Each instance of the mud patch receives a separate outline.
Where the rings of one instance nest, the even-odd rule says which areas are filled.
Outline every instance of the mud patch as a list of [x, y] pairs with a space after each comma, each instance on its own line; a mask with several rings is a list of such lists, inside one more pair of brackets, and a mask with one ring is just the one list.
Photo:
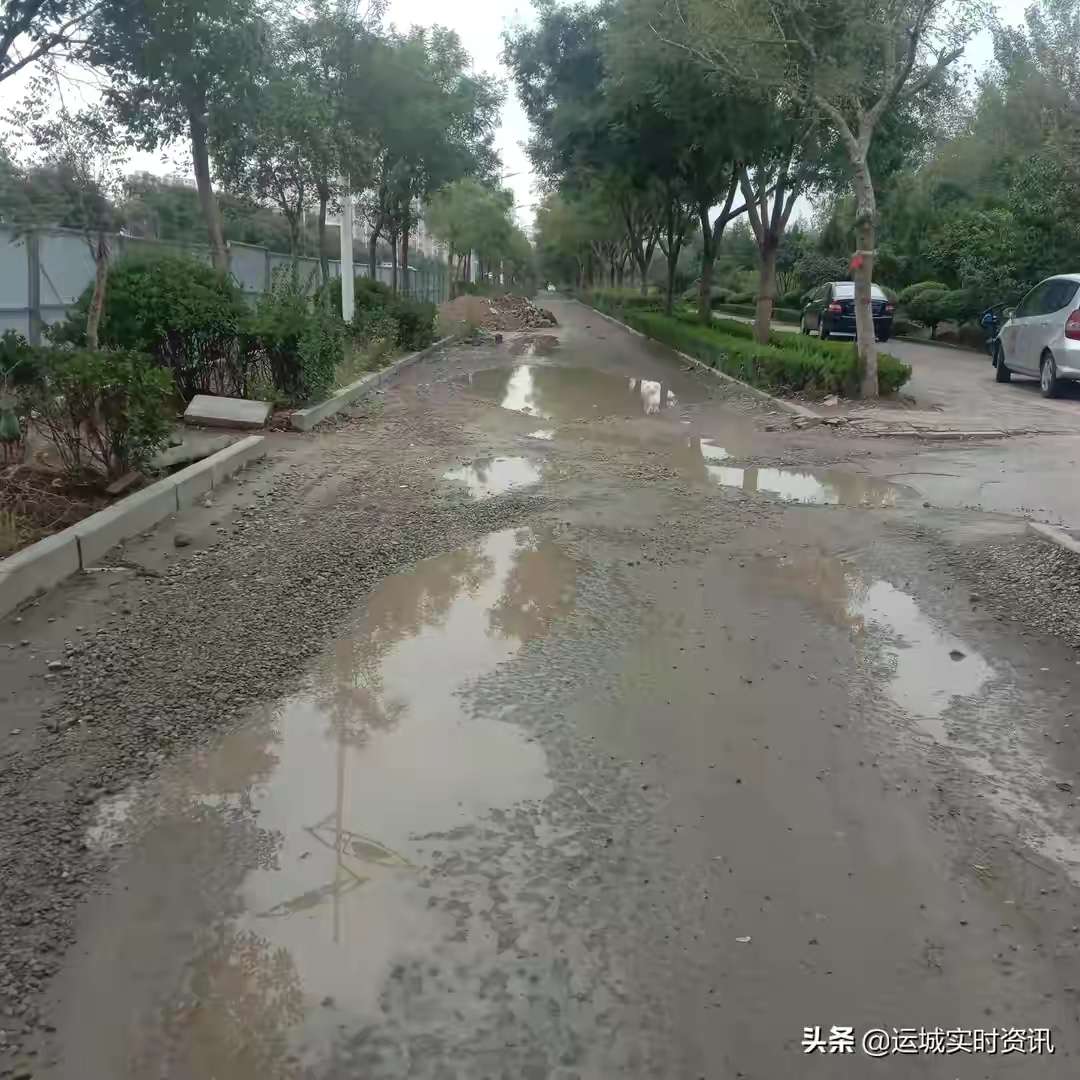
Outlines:
[[474, 498], [482, 498], [504, 493], [512, 489], [531, 486], [540, 482], [541, 470], [527, 457], [496, 457], [476, 460], [470, 464], [449, 470], [442, 475], [444, 479], [463, 484]]
[[526, 337], [520, 337], [510, 342], [509, 350], [511, 355], [527, 357], [534, 356], [548, 356], [557, 350], [559, 346], [559, 338], [553, 335], [537, 335]]
[[470, 375], [465, 385], [470, 392], [496, 403], [502, 408], [540, 418], [568, 421], [613, 415], [639, 416], [656, 414], [675, 407], [689, 395], [695, 396], [692, 386], [679, 384], [678, 395], [667, 382], [635, 377], [623, 377], [585, 368], [526, 364], [514, 367], [484, 370]]

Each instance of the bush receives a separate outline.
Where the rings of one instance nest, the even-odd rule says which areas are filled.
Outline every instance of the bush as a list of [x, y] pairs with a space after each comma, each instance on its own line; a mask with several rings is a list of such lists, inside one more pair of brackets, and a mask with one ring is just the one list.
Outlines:
[[612, 314], [627, 309], [644, 309], [657, 310], [663, 306], [663, 298], [656, 294], [642, 296], [639, 290], [630, 288], [598, 288], [583, 293], [584, 302]]
[[926, 281], [914, 284], [904, 289], [900, 295], [900, 302], [909, 317], [929, 328], [931, 339], [935, 337], [938, 324], [948, 320], [960, 322], [971, 313], [972, 303], [965, 290], [951, 290], [938, 282]]
[[32, 384], [40, 379], [43, 351], [30, 346], [24, 337], [10, 328], [0, 336], [0, 395], [6, 387], [16, 388]]
[[112, 479], [133, 468], [141, 468], [166, 443], [171, 426], [169, 403], [171, 388], [169, 376], [150, 356], [138, 352], [76, 349], [44, 350], [42, 380], [28, 392], [34, 421], [55, 446], [64, 469], [74, 476], [94, 467]]
[[[688, 317], [668, 317], [656, 311], [628, 311], [624, 317], [628, 325], [661, 342], [695, 357], [752, 385], [780, 393], [799, 392], [818, 395], [853, 393], [858, 387], [857, 352], [851, 343], [827, 342], [783, 332], [770, 334], [770, 344], [762, 345], [753, 342], [749, 325], [739, 324], [740, 330], [732, 331], [725, 320], [719, 328], [701, 326]], [[882, 394], [893, 393], [910, 378], [911, 368], [888, 354], [879, 353], [879, 381]]]
[[[395, 323], [392, 339], [396, 346], [412, 350], [422, 349], [435, 340], [436, 307], [432, 304], [393, 293], [389, 286], [367, 277], [355, 277], [354, 282], [354, 317], [352, 328], [354, 336], [364, 344], [386, 339], [390, 330], [390, 319]], [[328, 295], [332, 313], [341, 312], [341, 278], [335, 278], [328, 285]]]
[[405, 297], [398, 297], [393, 305], [389, 310], [389, 314], [397, 321], [398, 327], [397, 344], [401, 347], [413, 351], [425, 348], [435, 340], [435, 327], [436, 309], [434, 304]]
[[[750, 304], [734, 303], [728, 304], [713, 304], [714, 310], [729, 314], [740, 315], [750, 318], [756, 318], [756, 306]], [[801, 319], [802, 313], [800, 309], [782, 307], [774, 305], [772, 318], [777, 321], [793, 323], [798, 323]]]
[[261, 297], [248, 326], [247, 353], [250, 359], [249, 374], [261, 368], [261, 377], [288, 401], [300, 403], [325, 398], [333, 387], [337, 365], [341, 361], [344, 341], [344, 325], [335, 314], [309, 299], [288, 267], [277, 272], [271, 291]]
[[[150, 258], [142, 256], [122, 260], [110, 271], [99, 335], [101, 347], [149, 353], [171, 371], [178, 393], [187, 401], [197, 393], [243, 394], [246, 377], [240, 337], [249, 313], [241, 291], [231, 277], [193, 259], [171, 254]], [[50, 330], [52, 341], [85, 348], [85, 323], [93, 287], [88, 285], [67, 319]]]

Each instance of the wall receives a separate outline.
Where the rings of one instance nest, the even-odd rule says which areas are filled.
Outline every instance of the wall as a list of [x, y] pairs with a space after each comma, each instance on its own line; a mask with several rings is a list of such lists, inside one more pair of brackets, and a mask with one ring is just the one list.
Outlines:
[[[14, 225], [0, 224], [0, 334], [12, 328], [36, 345], [42, 341], [42, 327], [62, 319], [94, 276], [94, 262], [85, 237], [81, 231], [54, 227], [22, 229]], [[230, 272], [252, 304], [270, 288], [275, 271], [292, 265], [291, 255], [250, 245], [231, 242], [229, 249]], [[209, 247], [178, 244], [114, 234], [111, 243], [111, 258], [115, 260], [129, 254], [174, 252], [210, 263]], [[407, 293], [437, 303], [446, 298], [446, 276], [409, 269]], [[314, 258], [299, 257], [300, 279], [311, 292], [320, 282], [319, 261]], [[378, 280], [391, 283], [391, 267], [387, 265], [377, 267]], [[331, 258], [328, 269], [332, 278], [340, 275], [340, 261]], [[367, 262], [354, 266], [357, 276], [367, 276]]]

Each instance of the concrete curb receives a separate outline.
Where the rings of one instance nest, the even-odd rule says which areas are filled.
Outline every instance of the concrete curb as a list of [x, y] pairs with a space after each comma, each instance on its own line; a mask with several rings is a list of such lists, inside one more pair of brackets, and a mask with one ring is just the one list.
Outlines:
[[1062, 529], [1054, 526], [1029, 520], [1026, 525], [1028, 530], [1053, 543], [1076, 554], [1080, 554], [1080, 542]]
[[290, 415], [290, 425], [294, 430], [306, 432], [378, 387], [402, 370], [451, 342], [455, 335], [448, 335], [422, 350], [406, 356], [380, 370], [366, 375], [342, 388], [329, 398], [315, 405], [295, 411]]
[[55, 535], [45, 538], [0, 562], [0, 616], [5, 615], [26, 601], [45, 592], [81, 569], [85, 569], [122, 541], [148, 529], [167, 516], [192, 505], [196, 497], [217, 486], [251, 461], [266, 456], [265, 437], [249, 436], [209, 457], [139, 491]]
[[[658, 341], [656, 343], [664, 346], [684, 360], [721, 379], [737, 385], [754, 396], [769, 401], [781, 409], [798, 416], [818, 422], [825, 420], [821, 414], [790, 400], [777, 397], [714, 368], [696, 358]], [[575, 302], [634, 335], [649, 340], [655, 340], [615, 318], [575, 298]]]

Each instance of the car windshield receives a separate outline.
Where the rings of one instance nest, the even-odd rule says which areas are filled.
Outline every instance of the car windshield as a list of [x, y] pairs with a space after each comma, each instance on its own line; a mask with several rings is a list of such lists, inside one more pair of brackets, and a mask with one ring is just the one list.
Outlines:
[[[834, 292], [834, 297], [838, 299], [850, 299], [854, 297], [854, 282], [839, 282], [834, 284], [833, 288]], [[884, 300], [888, 298], [881, 288], [875, 284], [871, 286], [871, 295], [873, 299]]]

